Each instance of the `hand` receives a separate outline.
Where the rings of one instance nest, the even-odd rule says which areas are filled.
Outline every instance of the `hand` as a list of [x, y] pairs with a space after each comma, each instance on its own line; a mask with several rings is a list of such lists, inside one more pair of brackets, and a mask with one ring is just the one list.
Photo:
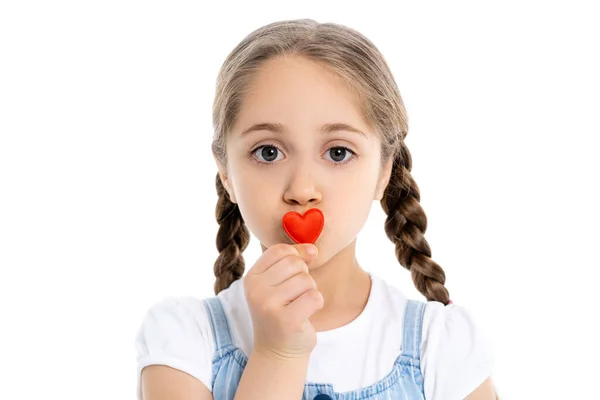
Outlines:
[[[258, 351], [266, 355], [287, 359], [291, 358], [308, 357], [316, 345], [317, 335], [308, 318], [323, 306], [323, 296], [317, 289], [316, 283], [309, 273], [308, 263], [314, 259], [318, 249], [312, 244], [304, 244], [292, 245], [280, 243], [267, 248], [246, 275], [243, 282], [254, 330], [254, 351]], [[309, 253], [312, 248], [315, 254]]]

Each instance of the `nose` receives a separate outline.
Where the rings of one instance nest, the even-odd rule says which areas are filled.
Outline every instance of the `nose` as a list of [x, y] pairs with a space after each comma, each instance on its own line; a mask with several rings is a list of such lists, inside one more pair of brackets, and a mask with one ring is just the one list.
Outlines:
[[322, 194], [318, 189], [314, 177], [315, 175], [307, 168], [297, 167], [291, 177], [287, 188], [284, 194], [284, 200], [288, 203], [294, 205], [299, 205], [303, 206], [307, 204], [319, 203], [322, 199]]

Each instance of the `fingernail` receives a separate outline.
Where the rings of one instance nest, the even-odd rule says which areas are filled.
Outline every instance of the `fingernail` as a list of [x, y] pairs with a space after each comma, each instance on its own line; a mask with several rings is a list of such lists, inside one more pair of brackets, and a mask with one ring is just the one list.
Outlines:
[[317, 247], [315, 245], [311, 244], [306, 246], [307, 253], [312, 256], [316, 255], [317, 253]]

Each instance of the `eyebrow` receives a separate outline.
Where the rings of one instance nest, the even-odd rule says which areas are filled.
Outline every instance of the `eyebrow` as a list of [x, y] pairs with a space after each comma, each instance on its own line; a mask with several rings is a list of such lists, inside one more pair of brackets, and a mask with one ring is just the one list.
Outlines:
[[[341, 131], [346, 131], [356, 133], [361, 135], [368, 139], [367, 135], [359, 129], [355, 128], [350, 125], [343, 123], [331, 123], [322, 125], [320, 129], [321, 133], [331, 133]], [[270, 131], [276, 133], [283, 133], [285, 130], [283, 125], [278, 123], [257, 123], [244, 130], [241, 134], [242, 137], [254, 131], [259, 131], [263, 130]]]

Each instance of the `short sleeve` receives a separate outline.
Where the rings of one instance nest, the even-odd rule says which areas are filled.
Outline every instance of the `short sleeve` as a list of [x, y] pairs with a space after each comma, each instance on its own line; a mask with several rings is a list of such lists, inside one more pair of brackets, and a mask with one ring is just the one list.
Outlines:
[[491, 376], [493, 362], [491, 344], [488, 337], [475, 322], [471, 314], [463, 307], [453, 304], [446, 306], [439, 302], [428, 302], [424, 314], [421, 354], [421, 366], [424, 378], [425, 398], [429, 400], [461, 400], [466, 397]]
[[212, 360], [214, 353], [214, 341], [208, 317], [202, 300], [190, 297], [183, 297], [177, 298], [171, 297], [163, 300], [152, 306], [145, 316], [135, 338], [135, 346], [137, 353], [137, 392], [139, 397], [142, 369], [150, 365], [165, 365], [184, 372], [200, 380], [210, 391], [212, 376]]

